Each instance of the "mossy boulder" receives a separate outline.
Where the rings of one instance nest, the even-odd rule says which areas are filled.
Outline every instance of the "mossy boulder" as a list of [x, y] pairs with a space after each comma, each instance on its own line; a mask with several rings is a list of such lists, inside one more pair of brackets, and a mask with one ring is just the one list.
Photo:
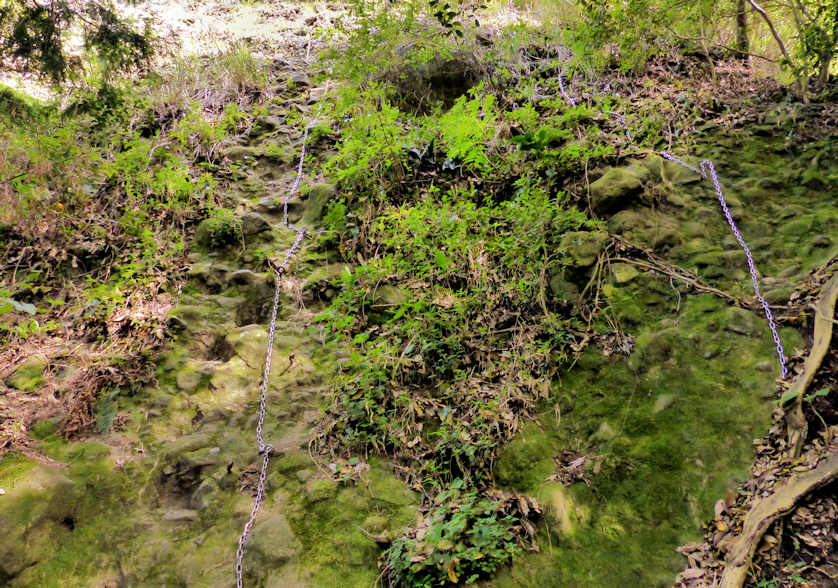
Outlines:
[[282, 514], [277, 512], [270, 515], [267, 519], [255, 524], [248, 546], [248, 562], [263, 568], [275, 568], [287, 563], [298, 556], [301, 550], [301, 543], [294, 533], [286, 517]]
[[51, 554], [56, 541], [70, 533], [75, 509], [73, 494], [74, 482], [60, 473], [42, 466], [36, 466], [13, 481], [0, 476], [0, 484], [7, 494], [0, 496], [0, 528], [3, 532], [0, 536], [0, 578], [12, 579], [28, 567]]
[[372, 468], [363, 483], [375, 499], [396, 507], [401, 507], [415, 505], [418, 501], [418, 497], [416, 493], [411, 490], [402, 482], [396, 479], [393, 475], [386, 472], [380, 467]]
[[242, 233], [246, 239], [270, 230], [271, 224], [261, 214], [254, 212], [248, 212], [241, 216], [239, 221]]
[[255, 146], [235, 145], [231, 145], [223, 150], [223, 155], [231, 161], [239, 161], [247, 159], [252, 159], [260, 155], [261, 149]]
[[573, 265], [580, 267], [587, 267], [594, 264], [597, 258], [603, 249], [608, 239], [608, 234], [603, 231], [576, 231], [564, 234], [560, 242], [560, 246], [572, 260]]
[[610, 265], [611, 272], [617, 284], [623, 284], [628, 283], [635, 279], [640, 273], [634, 266], [624, 263], [615, 263]]
[[[696, 183], [701, 181], [701, 176], [679, 164], [672, 161], [666, 160], [657, 155], [651, 155], [642, 160], [642, 165], [648, 169], [654, 179], [669, 183], [682, 185]], [[700, 162], [697, 158], [685, 157], [678, 158], [697, 169], [699, 166]]]
[[231, 217], [221, 216], [204, 219], [197, 225], [194, 239], [198, 249], [207, 252], [226, 248], [240, 242], [241, 238], [241, 228], [239, 220]]
[[573, 304], [579, 303], [580, 290], [578, 286], [565, 278], [563, 274], [556, 274], [550, 278], [549, 285], [550, 291], [556, 299]]
[[215, 364], [211, 362], [192, 360], [187, 360], [178, 370], [176, 376], [176, 384], [178, 389], [187, 392], [193, 392], [202, 385], [208, 383], [215, 368]]
[[322, 220], [323, 215], [329, 202], [335, 198], [337, 193], [337, 189], [335, 185], [327, 183], [319, 183], [313, 185], [309, 190], [307, 195], [305, 212], [303, 216], [304, 223], [316, 223]]
[[725, 329], [730, 332], [741, 335], [752, 337], [761, 333], [764, 327], [762, 319], [754, 313], [741, 308], [733, 307], [726, 312], [726, 322]]
[[590, 184], [591, 206], [596, 212], [606, 214], [615, 212], [631, 204], [641, 192], [644, 180], [649, 176], [649, 170], [644, 166], [637, 163], [625, 168], [612, 168], [606, 171], [603, 176]]
[[544, 509], [547, 516], [553, 524], [553, 529], [566, 536], [573, 534], [585, 520], [585, 510], [575, 503], [570, 492], [561, 484], [556, 481], [539, 486], [536, 498]]
[[44, 372], [48, 364], [46, 358], [39, 356], [33, 356], [26, 359], [5, 382], [8, 387], [27, 392], [34, 392], [44, 383]]
[[552, 472], [554, 468], [552, 441], [546, 433], [539, 430], [535, 424], [530, 423], [523, 428], [521, 432], [502, 452], [496, 464], [494, 473], [498, 483], [523, 491], [533, 488], [544, 481]]

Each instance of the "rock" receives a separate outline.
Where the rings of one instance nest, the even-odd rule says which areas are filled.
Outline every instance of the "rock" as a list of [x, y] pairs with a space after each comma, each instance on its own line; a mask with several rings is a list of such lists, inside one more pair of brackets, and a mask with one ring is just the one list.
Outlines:
[[800, 272], [801, 268], [799, 264], [794, 264], [781, 271], [776, 274], [778, 278], [784, 279], [789, 278], [796, 276]]
[[646, 332], [638, 336], [634, 349], [629, 359], [629, 365], [634, 371], [647, 370], [653, 366], [662, 364], [669, 360], [673, 353], [673, 348], [684, 335], [677, 327], [672, 328], [663, 328], [656, 332]]
[[415, 505], [418, 501], [418, 497], [415, 492], [411, 491], [408, 486], [391, 475], [377, 468], [372, 468], [367, 476], [366, 481], [370, 491], [377, 501], [381, 501], [394, 506], [402, 506]]
[[305, 494], [308, 502], [312, 503], [330, 499], [335, 497], [338, 491], [338, 487], [337, 483], [329, 479], [321, 479], [310, 480], [305, 489]]
[[303, 219], [306, 223], [313, 223], [321, 221], [326, 209], [328, 203], [334, 199], [337, 193], [337, 188], [333, 184], [323, 183], [319, 183], [312, 186], [308, 191], [306, 203], [306, 208]]
[[535, 488], [545, 480], [552, 472], [555, 466], [553, 459], [554, 450], [549, 435], [539, 430], [535, 424], [530, 423], [524, 426], [520, 433], [502, 450], [496, 464], [494, 473], [497, 480], [500, 484], [513, 487], [522, 491]]
[[569, 232], [562, 236], [560, 243], [560, 247], [566, 251], [573, 261], [574, 266], [586, 267], [594, 264], [608, 239], [608, 234], [603, 231], [579, 231], [577, 232]]
[[717, 251], [709, 251], [695, 256], [691, 259], [694, 266], [700, 270], [702, 276], [708, 278], [714, 278], [721, 277], [725, 272], [724, 267], [724, 262], [721, 256], [723, 252]]
[[185, 509], [173, 509], [165, 512], [162, 518], [165, 521], [175, 522], [192, 521], [197, 518], [198, 514], [197, 510]]
[[374, 534], [381, 533], [387, 529], [389, 525], [389, 519], [386, 517], [378, 514], [374, 514], [367, 517], [364, 521], [362, 527], [368, 532]]
[[[280, 217], [284, 215], [284, 196], [278, 195], [271, 195], [260, 199], [258, 203], [253, 209], [260, 214], [266, 214]], [[299, 197], [291, 197], [288, 202], [288, 214], [289, 222], [295, 223], [302, 219], [306, 206]]]
[[578, 514], [578, 509], [568, 491], [559, 483], [550, 483], [539, 489], [538, 498], [540, 504], [545, 507], [546, 513], [554, 522], [562, 534], [567, 535], [572, 534], [575, 529], [574, 519], [576, 519]]
[[253, 552], [252, 556], [256, 556], [266, 564], [273, 566], [285, 563], [296, 556], [301, 551], [301, 545], [290, 526], [286, 518], [281, 514], [277, 514], [255, 526], [247, 548]]
[[788, 222], [781, 224], [778, 228], [778, 232], [785, 237], [796, 238], [807, 236], [812, 232], [814, 224], [814, 219], [810, 216], [805, 216], [803, 217], [795, 218]]
[[674, 395], [668, 394], [658, 395], [653, 408], [653, 413], [657, 414], [665, 410], [673, 405], [676, 399]]
[[633, 165], [627, 168], [610, 168], [602, 177], [590, 184], [591, 208], [597, 212], [606, 214], [626, 207], [641, 192], [643, 181], [649, 174], [648, 169], [640, 165]]
[[270, 115], [261, 115], [256, 117], [255, 122], [260, 128], [262, 130], [269, 132], [274, 131], [283, 126], [285, 121], [281, 117]]
[[747, 257], [744, 250], [738, 248], [732, 250], [721, 252], [720, 257], [726, 267], [733, 269], [742, 268], [746, 266], [747, 262]]
[[194, 263], [187, 273], [188, 277], [205, 290], [212, 292], [217, 292], [223, 289], [226, 284], [227, 278], [228, 268], [221, 264], [216, 262], [206, 262], [202, 263]]
[[309, 87], [311, 85], [308, 77], [305, 73], [301, 72], [295, 72], [290, 76], [289, 81], [293, 86], [303, 88]]
[[616, 438], [618, 434], [612, 425], [606, 421], [603, 421], [596, 432], [591, 437], [591, 441], [607, 442]]
[[188, 452], [182, 454], [180, 462], [190, 468], [200, 468], [212, 465], [218, 465], [220, 458], [220, 447], [207, 448], [203, 447], [196, 450]]
[[785, 304], [796, 289], [792, 286], [780, 286], [782, 287], [773, 288], [766, 291], [764, 295], [765, 300], [770, 304], [776, 305]]
[[167, 455], [174, 456], [179, 455], [208, 446], [211, 442], [211, 436], [206, 433], [194, 433], [179, 438], [166, 444], [163, 451]]
[[196, 389], [201, 382], [203, 376], [199, 371], [184, 370], [179, 372], [178, 372], [176, 380], [178, 389], [187, 392], [191, 392]]
[[306, 574], [301, 570], [299, 566], [292, 563], [281, 566], [278, 571], [272, 570], [268, 575], [264, 583], [265, 588], [309, 588], [310, 582], [305, 580]]
[[761, 372], [772, 372], [775, 368], [775, 363], [768, 361], [764, 361], [757, 363], [754, 367], [754, 369]]
[[630, 282], [641, 273], [632, 265], [624, 263], [613, 263], [610, 267], [613, 276], [617, 284], [622, 284]]
[[269, 222], [262, 216], [255, 212], [246, 212], [240, 219], [242, 234], [247, 237], [255, 235], [270, 230], [271, 226]]
[[230, 332], [226, 338], [227, 343], [231, 346], [235, 354], [239, 357], [249, 366], [254, 369], [258, 369], [263, 361], [267, 348], [268, 334], [263, 326], [256, 324], [251, 324], [236, 329]]
[[8, 387], [27, 392], [34, 392], [44, 383], [44, 372], [49, 362], [42, 356], [31, 356], [25, 360], [15, 371], [12, 375], [6, 378], [5, 382]]
[[737, 334], [751, 337], [760, 333], [762, 329], [762, 322], [758, 316], [751, 312], [741, 308], [733, 307], [727, 310], [727, 323], [724, 329]]
[[236, 145], [232, 145], [223, 150], [223, 155], [232, 161], [238, 161], [259, 156], [261, 152], [260, 148], [252, 146]]
[[833, 240], [829, 236], [825, 235], [816, 235], [812, 240], [813, 247], [820, 248], [826, 248], [832, 246]]
[[66, 522], [73, 520], [75, 506], [73, 494], [74, 484], [71, 480], [58, 472], [42, 466], [35, 466], [15, 479], [3, 481], [4, 494], [0, 500], [0, 579], [10, 579], [42, 559], [52, 556], [57, 541], [70, 532]]
[[198, 388], [201, 384], [209, 381], [213, 371], [213, 366], [205, 363], [193, 360], [188, 360], [178, 371], [176, 377], [176, 384], [179, 389], [186, 392], [192, 392]]
[[[651, 173], [655, 179], [682, 185], [700, 182], [701, 176], [677, 163], [664, 159], [657, 155], [651, 155], [641, 161], [641, 162]], [[698, 168], [700, 162], [697, 158], [685, 157], [678, 158], [694, 167]]]
[[196, 228], [195, 237], [195, 243], [202, 249], [208, 250], [219, 249], [241, 242], [241, 229], [238, 219], [226, 219], [211, 217], [200, 222]]
[[251, 286], [262, 285], [267, 281], [264, 275], [255, 272], [247, 269], [240, 269], [232, 273], [228, 279], [229, 283], [234, 286]]
[[384, 285], [377, 288], [372, 294], [371, 301], [373, 306], [396, 306], [401, 304], [407, 300], [407, 293], [404, 289], [390, 285]]
[[197, 510], [202, 510], [208, 507], [212, 502], [212, 500], [218, 491], [218, 483], [213, 479], [204, 479], [190, 497], [190, 506]]
[[574, 304], [578, 303], [580, 293], [579, 288], [577, 285], [567, 280], [560, 274], [557, 274], [550, 278], [549, 287], [551, 292], [555, 298]]

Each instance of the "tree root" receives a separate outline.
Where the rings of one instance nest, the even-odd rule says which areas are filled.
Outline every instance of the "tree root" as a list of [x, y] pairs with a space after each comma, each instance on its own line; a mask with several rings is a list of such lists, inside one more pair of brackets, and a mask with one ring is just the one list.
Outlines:
[[[706, 284], [697, 275], [678, 266], [667, 262], [656, 254], [653, 250], [631, 242], [619, 236], [611, 235], [617, 255], [609, 259], [610, 262], [621, 262], [630, 264], [645, 270], [653, 271], [667, 276], [683, 283], [697, 292], [708, 293], [725, 300], [743, 309], [754, 310], [761, 308], [755, 300], [734, 296], [724, 291]], [[646, 261], [637, 258], [642, 256]]]
[[804, 393], [813, 380], [828, 350], [832, 338], [834, 309], [838, 298], [838, 272], [825, 285], [821, 297], [816, 306], [813, 345], [804, 365], [804, 369], [801, 375], [793, 382], [788, 391], [783, 397], [786, 402], [794, 402], [785, 409], [785, 418], [787, 430], [787, 435], [791, 454], [795, 457], [799, 457], [808, 432], [808, 428], [802, 405]]
[[[741, 588], [746, 580], [753, 556], [762, 537], [772, 523], [791, 511], [802, 497], [838, 478], [838, 455], [833, 448], [832, 454], [815, 469], [797, 475], [766, 498], [755, 502], [746, 516], [741, 534], [735, 539], [729, 551], [720, 584], [721, 588]], [[829, 348], [832, 336], [834, 310], [838, 296], [838, 273], [826, 283], [816, 308], [813, 345], [804, 365], [803, 371], [783, 397], [786, 402], [794, 402], [786, 410], [785, 417], [790, 450], [793, 456], [799, 456], [808, 433], [808, 429], [802, 406], [803, 396], [807, 387], [813, 380]]]
[[759, 501], [751, 508], [744, 521], [742, 533], [737, 537], [730, 550], [720, 584], [721, 588], [741, 588], [746, 580], [752, 558], [762, 537], [772, 523], [791, 511], [800, 499], [817, 488], [823, 487], [838, 477], [838, 454], [834, 453], [814, 469], [803, 473], [791, 479], [768, 497]]

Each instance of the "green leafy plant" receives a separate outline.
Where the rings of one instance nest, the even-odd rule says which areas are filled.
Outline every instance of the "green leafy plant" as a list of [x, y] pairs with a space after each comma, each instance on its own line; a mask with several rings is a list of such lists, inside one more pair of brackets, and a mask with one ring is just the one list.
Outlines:
[[495, 106], [495, 97], [491, 94], [481, 94], [481, 87], [470, 89], [471, 97], [461, 96], [450, 110], [433, 122], [438, 128], [446, 150], [447, 157], [453, 160], [457, 160], [481, 173], [486, 173], [493, 169], [487, 154], [488, 145], [494, 134], [498, 116]]
[[461, 480], [454, 480], [448, 489], [438, 495], [429, 511], [423, 515], [421, 524], [394, 541], [381, 557], [381, 565], [386, 583], [391, 586], [431, 587], [458, 584], [470, 585], [492, 574], [500, 567], [509, 563], [521, 550], [521, 528], [528, 526], [529, 507], [525, 506], [526, 514], [512, 505], [523, 497], [500, 496], [496, 498], [481, 496], [478, 492], [465, 490], [466, 484]]
[[420, 143], [418, 126], [412, 123], [411, 117], [391, 104], [388, 97], [388, 91], [385, 86], [376, 84], [362, 91], [344, 93], [336, 105], [335, 116], [347, 117], [349, 121], [341, 131], [342, 139], [340, 151], [326, 163], [325, 170], [336, 181], [359, 194], [382, 194], [391, 186], [401, 181], [408, 172], [406, 165], [407, 146]]
[[228, 246], [241, 241], [241, 223], [232, 210], [221, 208], [217, 208], [206, 221], [206, 232], [204, 236], [207, 245], [211, 248], [216, 248]]

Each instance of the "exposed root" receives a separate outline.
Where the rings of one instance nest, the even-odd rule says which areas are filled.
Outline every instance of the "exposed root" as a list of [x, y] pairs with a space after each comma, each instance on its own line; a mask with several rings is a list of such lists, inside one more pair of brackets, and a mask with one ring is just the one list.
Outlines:
[[793, 402], [785, 410], [785, 419], [790, 450], [793, 456], [799, 456], [807, 436], [808, 428], [802, 405], [804, 393], [814, 378], [828, 350], [832, 336], [834, 311], [838, 295], [838, 274], [835, 274], [826, 284], [822, 295], [816, 306], [814, 332], [814, 338], [811, 350], [805, 362], [803, 372], [792, 384], [788, 391], [783, 397], [784, 402]]
[[[667, 276], [683, 283], [697, 292], [708, 293], [728, 301], [739, 307], [750, 310], [759, 309], [757, 301], [734, 296], [724, 291], [706, 284], [695, 274], [680, 267], [667, 262], [655, 254], [653, 250], [637, 245], [617, 236], [612, 236], [616, 251], [621, 255], [611, 258], [610, 261], [630, 264], [642, 269], [654, 271]], [[646, 259], [638, 259], [639, 256]]]
[[741, 588], [746, 580], [753, 556], [765, 532], [777, 520], [794, 509], [799, 500], [814, 490], [826, 485], [838, 477], [838, 453], [834, 452], [816, 468], [796, 476], [779, 488], [767, 498], [757, 501], [746, 516], [742, 532], [732, 544], [720, 584], [721, 588]]

